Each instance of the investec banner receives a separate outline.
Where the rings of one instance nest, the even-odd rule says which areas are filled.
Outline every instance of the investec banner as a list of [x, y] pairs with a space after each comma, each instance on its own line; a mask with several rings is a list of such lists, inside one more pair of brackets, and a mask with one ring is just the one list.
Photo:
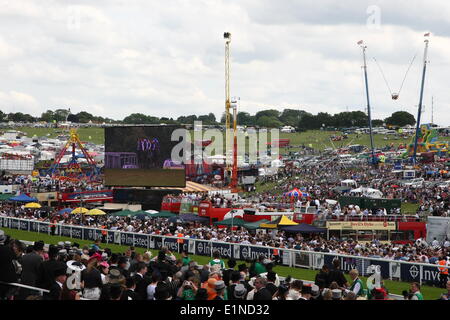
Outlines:
[[401, 264], [400, 271], [401, 280], [408, 282], [420, 282], [420, 280], [430, 285], [434, 285], [439, 286], [439, 271], [438, 266], [434, 267], [430, 266], [422, 266], [421, 269], [419, 265], [411, 264]]
[[338, 259], [340, 262], [340, 266], [342, 271], [348, 272], [353, 269], [358, 270], [359, 274], [363, 276], [369, 274], [368, 270], [369, 266], [374, 265], [380, 265], [381, 276], [384, 278], [389, 278], [389, 262], [376, 260], [359, 258], [355, 257], [344, 257], [340, 256], [324, 255], [324, 264], [332, 268], [333, 264], [332, 265], [333, 260]]
[[330, 230], [396, 230], [396, 222], [377, 222], [363, 221], [357, 222], [359, 221], [344, 221], [342, 222], [327, 222], [327, 228]]

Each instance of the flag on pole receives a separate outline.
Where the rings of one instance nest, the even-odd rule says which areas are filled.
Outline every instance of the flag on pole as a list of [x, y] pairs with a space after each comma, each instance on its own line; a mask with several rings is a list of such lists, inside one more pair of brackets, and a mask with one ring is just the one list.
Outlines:
[[363, 44], [363, 40], [361, 40], [356, 43], [359, 45]]
[[428, 33], [425, 33], [424, 36], [425, 37], [431, 36], [430, 35], [429, 31]]

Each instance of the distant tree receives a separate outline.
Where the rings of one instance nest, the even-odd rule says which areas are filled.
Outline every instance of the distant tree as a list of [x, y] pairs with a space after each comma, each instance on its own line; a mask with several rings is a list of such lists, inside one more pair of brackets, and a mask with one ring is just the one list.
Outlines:
[[40, 120], [42, 121], [49, 122], [47, 123], [53, 122], [53, 121], [55, 118], [54, 112], [51, 110], [47, 110], [47, 111], [41, 114]]
[[70, 114], [67, 119], [70, 122], [75, 123], [79, 123], [79, 119], [77, 115], [75, 114]]
[[284, 125], [296, 127], [301, 117], [307, 113], [307, 112], [303, 110], [289, 109], [284, 109], [280, 116], [279, 115], [279, 119]]
[[255, 116], [257, 121], [260, 117], [266, 116], [270, 118], [274, 118], [278, 119], [280, 115], [280, 113], [278, 110], [270, 109], [269, 110], [265, 110], [257, 112]]
[[78, 118], [80, 123], [89, 123], [89, 121], [93, 121], [94, 120], [94, 116], [91, 114], [85, 111], [82, 111], [76, 114], [76, 115]]
[[376, 120], [372, 120], [372, 126], [375, 127], [380, 127], [384, 125], [384, 121], [379, 119], [374, 119]]
[[388, 125], [398, 126], [402, 127], [406, 125], [413, 125], [417, 122], [416, 121], [413, 115], [405, 111], [399, 111], [395, 112], [389, 117], [385, 119], [385, 123]]
[[8, 116], [8, 121], [21, 122], [35, 122], [36, 120], [33, 116], [19, 112], [15, 113], [9, 113]]
[[315, 116], [309, 113], [305, 114], [304, 114], [298, 123], [298, 130], [301, 131], [315, 129], [319, 129], [321, 126], [322, 125], [317, 116]]
[[264, 116], [259, 117], [257, 121], [257, 125], [260, 127], [271, 128], [275, 128], [280, 127], [284, 124], [282, 122], [278, 120], [279, 119], [273, 116], [272, 117], [264, 115]]
[[127, 124], [158, 124], [160, 123], [159, 118], [145, 115], [141, 113], [134, 113], [122, 119], [124, 120], [122, 121]]
[[238, 125], [245, 126], [255, 126], [255, 117], [250, 115], [248, 112], [238, 112], [237, 117], [237, 121]]

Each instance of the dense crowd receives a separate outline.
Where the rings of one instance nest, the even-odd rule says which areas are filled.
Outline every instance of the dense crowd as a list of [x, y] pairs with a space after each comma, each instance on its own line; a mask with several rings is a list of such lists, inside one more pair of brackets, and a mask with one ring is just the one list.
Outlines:
[[[274, 270], [274, 263], [262, 256], [253, 261], [247, 261], [239, 264], [233, 259], [229, 259], [226, 264], [218, 252], [214, 252], [211, 261], [201, 266], [184, 251], [179, 259], [165, 247], [153, 258], [151, 252], [138, 253], [132, 246], [123, 253], [114, 253], [108, 248], [103, 249], [98, 241], [91, 245], [82, 247], [78, 244], [67, 242], [49, 246], [47, 251], [43, 242], [39, 241], [27, 247], [21, 241], [10, 239], [0, 231], [0, 299], [57, 300], [187, 300], [252, 300], [256, 301], [273, 300], [390, 300], [388, 290], [383, 283], [364, 283], [359, 277], [358, 270], [350, 270], [349, 279], [345, 277], [338, 260], [334, 260], [332, 266], [324, 266], [317, 274], [313, 283], [293, 279], [289, 276], [283, 279]], [[404, 299], [423, 300], [419, 283], [412, 283], [409, 290], [404, 290]], [[47, 290], [42, 296], [33, 289], [6, 285], [3, 283], [18, 283]], [[450, 281], [446, 281], [445, 290], [439, 299], [450, 300]]]

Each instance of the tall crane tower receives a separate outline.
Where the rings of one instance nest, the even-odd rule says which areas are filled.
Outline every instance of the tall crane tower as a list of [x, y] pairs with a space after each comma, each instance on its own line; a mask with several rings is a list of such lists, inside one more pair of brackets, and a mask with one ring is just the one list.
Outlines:
[[[230, 161], [227, 161], [226, 170], [229, 173], [231, 173], [231, 181], [230, 186], [233, 190], [237, 190], [238, 181], [237, 172], [237, 127], [237, 106], [236, 101], [232, 103], [230, 93], [230, 53], [231, 33], [225, 31], [224, 35], [225, 43], [225, 116], [226, 146], [228, 146], [231, 130], [231, 116], [230, 109], [233, 109], [233, 146], [232, 165], [230, 165]], [[227, 153], [230, 150], [226, 150]]]

